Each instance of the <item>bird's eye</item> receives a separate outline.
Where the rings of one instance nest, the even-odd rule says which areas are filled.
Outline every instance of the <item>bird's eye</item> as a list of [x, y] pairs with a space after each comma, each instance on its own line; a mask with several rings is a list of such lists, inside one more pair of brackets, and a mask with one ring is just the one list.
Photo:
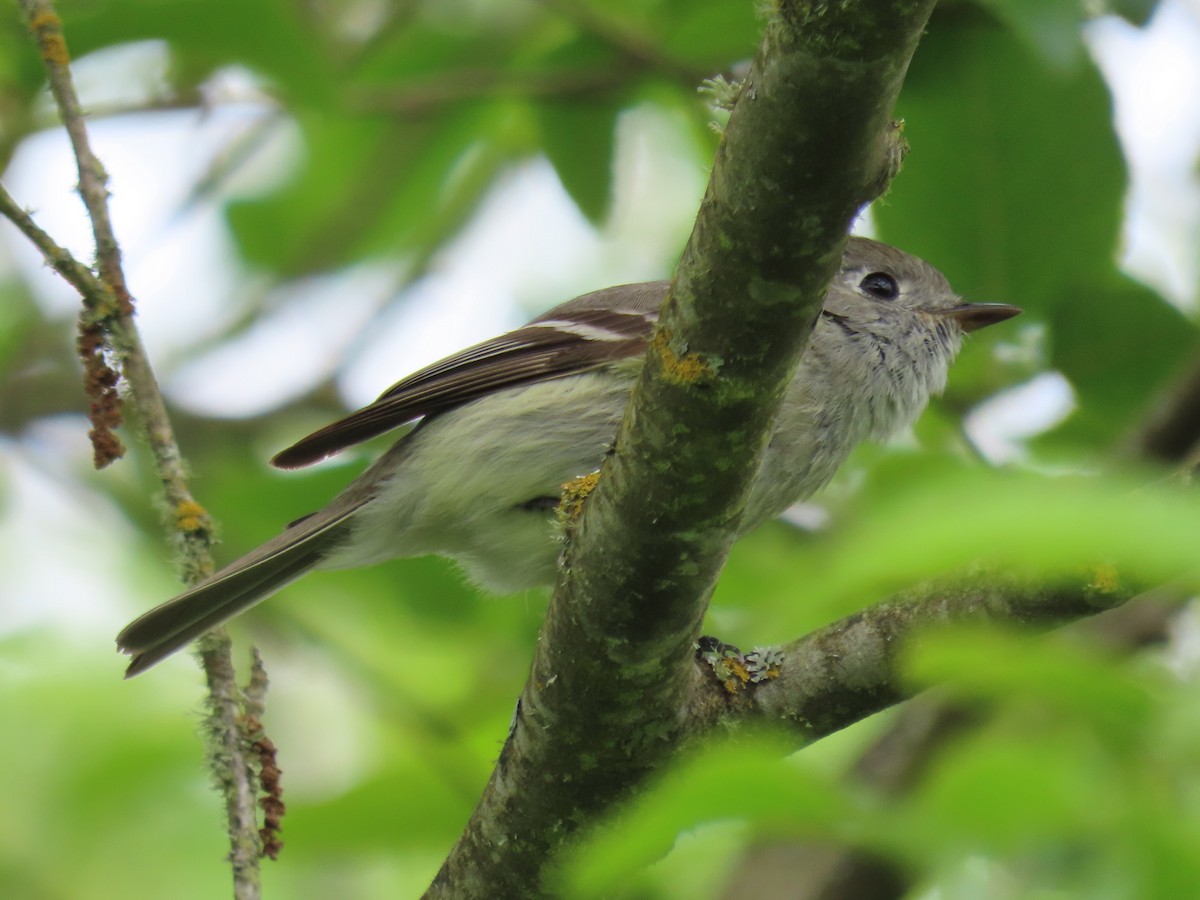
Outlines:
[[874, 272], [865, 276], [860, 282], [859, 286], [861, 290], [877, 298], [885, 300], [895, 300], [899, 295], [899, 287], [895, 277], [885, 272]]

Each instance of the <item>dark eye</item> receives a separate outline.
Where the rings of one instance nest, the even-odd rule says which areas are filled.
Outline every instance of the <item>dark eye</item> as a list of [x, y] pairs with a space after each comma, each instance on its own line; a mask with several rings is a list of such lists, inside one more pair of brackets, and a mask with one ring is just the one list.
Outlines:
[[895, 277], [885, 272], [874, 272], [865, 276], [860, 282], [859, 286], [861, 290], [877, 298], [885, 300], [895, 300], [899, 294], [899, 287]]

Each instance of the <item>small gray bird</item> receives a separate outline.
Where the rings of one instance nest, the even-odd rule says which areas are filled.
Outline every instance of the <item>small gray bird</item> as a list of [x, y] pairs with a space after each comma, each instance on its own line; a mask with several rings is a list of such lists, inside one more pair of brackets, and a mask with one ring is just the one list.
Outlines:
[[[273, 458], [274, 466], [299, 468], [414, 420], [422, 420], [326, 506], [185, 592], [140, 616], [117, 635], [118, 649], [133, 656], [125, 677], [135, 676], [314, 568], [362, 567], [397, 557], [439, 554], [454, 558], [474, 581], [501, 593], [553, 582], [559, 551], [552, 514], [564, 482], [598, 469], [614, 438], [668, 285], [665, 281], [614, 287], [577, 297], [511, 332], [461, 351], [394, 384], [372, 404], [306, 437]], [[742, 534], [823, 487], [855, 446], [865, 439], [883, 440], [915, 421], [932, 395], [941, 393], [964, 334], [1019, 314], [1015, 305], [963, 303], [940, 272], [921, 260], [879, 242], [852, 236], [794, 380], [789, 386], [741, 523]]]

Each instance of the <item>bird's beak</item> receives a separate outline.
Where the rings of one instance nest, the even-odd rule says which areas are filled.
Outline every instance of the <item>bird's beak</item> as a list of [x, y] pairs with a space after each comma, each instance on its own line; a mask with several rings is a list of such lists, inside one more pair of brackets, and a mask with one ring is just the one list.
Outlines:
[[1000, 303], [963, 303], [950, 308], [937, 310], [936, 314], [955, 320], [964, 332], [971, 332], [1006, 320], [1020, 314], [1023, 310], [1019, 307], [1013, 305]]

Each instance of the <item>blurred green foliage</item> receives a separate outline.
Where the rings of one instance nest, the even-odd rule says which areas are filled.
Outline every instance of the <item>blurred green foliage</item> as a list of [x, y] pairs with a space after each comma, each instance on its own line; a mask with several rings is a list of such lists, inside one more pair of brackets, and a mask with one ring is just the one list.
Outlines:
[[[989, 723], [942, 746], [930, 775], [901, 799], [873, 796], [808, 763], [804, 753], [783, 761], [776, 738], [750, 735], [709, 747], [662, 778], [622, 816], [618, 826], [601, 828], [586, 850], [566, 860], [559, 873], [566, 897], [672, 896], [670, 859], [652, 867], [677, 833], [706, 846], [711, 857], [728, 866], [740, 845], [761, 839], [787, 837], [839, 842], [887, 856], [913, 873], [918, 888], [956, 897], [991, 898], [1022, 896], [1167, 898], [1191, 895], [1200, 867], [1194, 848], [1200, 835], [1194, 775], [1200, 752], [1195, 690], [1158, 664], [1126, 666], [1064, 636], [1032, 637], [1026, 633], [956, 631], [927, 637], [909, 654], [908, 671], [918, 685], [943, 685], [957, 700], [994, 711]], [[979, 880], [972, 871], [990, 863], [991, 877]], [[738, 822], [736, 831], [714, 825]]]
[[[825, 498], [832, 524], [815, 534], [773, 523], [737, 547], [715, 599], [711, 630], [745, 646], [789, 639], [909, 585], [978, 560], [1056, 574], [1105, 562], [1150, 581], [1190, 568], [1198, 512], [1187, 492], [1146, 488], [1161, 472], [1117, 470], [1112, 449], [1143, 417], [1195, 345], [1195, 321], [1120, 273], [1115, 262], [1127, 179], [1105, 86], [1081, 44], [1078, 2], [946, 2], [920, 46], [899, 107], [913, 151], [890, 195], [874, 210], [880, 236], [934, 261], [969, 298], [1020, 303], [1024, 318], [974, 337], [953, 373], [950, 391], [917, 428], [918, 446], [861, 449]], [[752, 55], [759, 28], [753, 4], [714, 0], [557, 0], [553, 3], [224, 0], [70, 0], [60, 8], [75, 57], [140, 41], [162, 41], [170, 61], [164, 83], [144, 84], [146, 116], [203, 103], [203, 87], [226, 66], [251, 72], [278, 117], [295, 127], [302, 151], [292, 172], [253, 196], [192, 198], [221, 205], [243, 265], [273, 285], [383, 259], [407, 266], [410, 281], [467, 225], [499, 178], [523, 160], [544, 156], [588, 222], [610, 228], [618, 124], [634, 106], [684, 122], [687, 168], [707, 167], [716, 141], [695, 87]], [[1072, 639], [1001, 632], [931, 636], [910, 654], [914, 684], [947, 684], [955, 697], [990, 714], [986, 724], [942, 748], [928, 776], [903, 798], [883, 798], [842, 779], [841, 772], [886, 716], [788, 760], [775, 736], [751, 735], [691, 755], [558, 871], [566, 896], [717, 897], [743, 849], [765, 836], [836, 838], [896, 861], [921, 889], [947, 897], [1185, 898], [1200, 879], [1199, 720], [1194, 689], [1156, 659], [1116, 660]], [[280, 747], [287, 803], [282, 860], [265, 866], [266, 896], [368, 898], [418, 895], [463, 826], [500, 749], [546, 601], [540, 593], [497, 602], [477, 594], [442, 560], [408, 560], [365, 571], [310, 576], [233, 627], [264, 649], [273, 678], [266, 728]], [[154, 474], [139, 445], [118, 469], [98, 476], [69, 460], [53, 470], [64, 489], [103, 496], [131, 527], [140, 560], [125, 573], [130, 604], [88, 640], [20, 628], [0, 642], [0, 771], [7, 773], [0, 813], [0, 895], [17, 898], [214, 897], [228, 890], [220, 812], [198, 755], [198, 676], [183, 659], [124, 684], [107, 641], [127, 616], [173, 589], [157, 528]], [[233, 554], [331, 497], [362, 460], [281, 477], [261, 462], [279, 444], [335, 411], [321, 388], [273, 414], [245, 423], [178, 418], [198, 497], [216, 516]], [[0, 422], [8, 446], [27, 444], [37, 422], [79, 407], [67, 322], [41, 308], [13, 269], [0, 271]], [[1053, 369], [1070, 381], [1079, 408], [1004, 473], [979, 465], [961, 434], [961, 415], [995, 391]], [[40, 64], [12, 9], [0, 23], [0, 164], [37, 130], [48, 126]], [[236, 338], [263, 312], [252, 304], [193, 352]], [[15, 489], [0, 469], [0, 510]], [[1148, 3], [1125, 3], [1123, 14], [1147, 16]]]

